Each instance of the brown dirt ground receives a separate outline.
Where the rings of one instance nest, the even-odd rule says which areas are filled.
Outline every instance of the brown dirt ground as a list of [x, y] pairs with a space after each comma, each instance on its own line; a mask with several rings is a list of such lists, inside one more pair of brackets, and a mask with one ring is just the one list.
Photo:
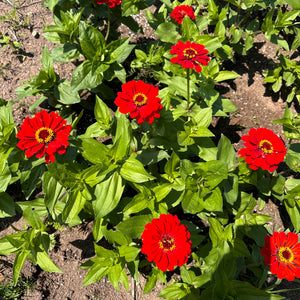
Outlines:
[[[26, 263], [22, 271], [23, 276], [33, 277], [35, 281], [29, 296], [25, 296], [21, 299], [33, 300], [46, 299], [52, 300], [57, 299], [82, 300], [86, 299], [127, 300], [135, 299], [146, 300], [154, 300], [164, 285], [158, 284], [150, 294], [143, 295], [140, 286], [144, 286], [146, 280], [141, 276], [139, 284], [130, 283], [130, 287], [128, 292], [123, 289], [119, 292], [105, 279], [85, 287], [80, 286], [87, 271], [77, 267], [94, 255], [93, 251], [92, 226], [91, 222], [82, 225], [56, 232], [55, 237], [58, 242], [56, 247], [51, 251], [50, 255], [56, 265], [65, 272], [61, 274], [44, 272], [29, 262]], [[265, 40], [264, 35], [260, 35], [255, 38], [255, 45], [247, 57], [237, 56], [235, 64], [232, 68], [241, 76], [233, 81], [222, 83], [219, 88], [224, 97], [229, 98], [239, 108], [231, 117], [229, 122], [222, 118], [215, 120], [214, 126], [218, 128], [225, 128], [223, 133], [234, 141], [234, 147], [238, 150], [242, 145], [240, 137], [248, 132], [250, 128], [266, 127], [283, 137], [282, 126], [270, 123], [272, 120], [281, 118], [286, 105], [282, 99], [276, 97], [268, 92], [263, 82], [262, 72], [268, 68], [276, 50], [276, 46]], [[19, 100], [16, 95], [15, 89], [32, 76], [37, 75], [42, 66], [40, 61], [42, 48], [46, 45], [50, 51], [54, 46], [42, 36], [43, 25], [53, 24], [51, 11], [41, 5], [41, 1], [27, 0], [19, 0], [19, 8], [16, 15], [20, 21], [14, 22], [8, 22], [0, 21], [0, 33], [8, 35], [12, 41], [18, 41], [22, 46], [21, 50], [16, 50], [11, 46], [0, 49], [0, 97], [13, 102], [14, 120], [19, 126], [26, 116], [30, 115], [29, 107], [38, 98], [32, 97]], [[274, 230], [283, 230], [284, 226], [277, 206], [270, 201], [261, 213], [273, 216], [269, 225]], [[24, 221], [16, 219], [0, 220], [0, 238], [14, 232], [9, 223], [21, 230]], [[0, 261], [0, 280], [7, 280], [11, 275], [14, 256], [5, 257], [1, 256]], [[55, 71], [63, 78], [69, 78], [75, 66], [55, 63]], [[12, 8], [9, 4], [10, 0], [0, 1], [0, 15], [12, 12]], [[134, 41], [137, 37], [122, 26], [120, 30], [123, 36], [130, 36]], [[289, 295], [290, 299], [300, 299], [300, 292], [295, 292]], [[153, 32], [147, 28], [146, 33], [146, 38], [153, 38]], [[299, 60], [299, 51], [293, 52], [293, 58]], [[146, 22], [141, 16], [137, 16], [137, 21]], [[28, 17], [30, 25], [22, 26]], [[18, 25], [16, 29], [8, 29], [12, 25]], [[293, 112], [296, 109], [292, 105]]]

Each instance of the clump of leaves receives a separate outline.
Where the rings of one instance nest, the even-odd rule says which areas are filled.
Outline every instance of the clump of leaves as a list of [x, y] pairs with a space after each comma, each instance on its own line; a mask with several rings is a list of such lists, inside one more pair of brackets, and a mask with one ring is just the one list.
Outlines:
[[24, 279], [20, 278], [15, 285], [12, 281], [2, 283], [1, 281], [0, 285], [0, 298], [4, 300], [11, 299], [20, 299], [21, 296], [28, 295], [33, 286], [33, 280], [31, 277], [27, 277]]
[[284, 56], [280, 53], [279, 60], [280, 62], [274, 65], [274, 69], [263, 72], [264, 78], [265, 76], [264, 82], [269, 84], [270, 88], [276, 93], [280, 91], [287, 95], [286, 100], [289, 103], [295, 99], [300, 102], [300, 61], [294, 61], [290, 60], [288, 55]]

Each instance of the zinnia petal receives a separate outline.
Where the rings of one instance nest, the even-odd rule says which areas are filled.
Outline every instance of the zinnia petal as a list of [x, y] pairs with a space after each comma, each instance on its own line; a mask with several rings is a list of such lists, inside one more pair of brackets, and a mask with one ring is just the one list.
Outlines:
[[270, 266], [270, 270], [272, 274], [276, 274], [279, 279], [294, 280], [295, 277], [300, 278], [300, 244], [298, 241], [298, 237], [295, 233], [291, 233], [286, 234], [283, 232], [274, 232], [272, 236], [265, 236], [265, 246], [261, 249], [261, 253], [264, 257], [264, 262]]
[[122, 0], [95, 0], [95, 2], [97, 2], [99, 4], [108, 4], [111, 8], [121, 4]]
[[208, 51], [209, 50], [205, 49], [204, 45], [188, 41], [184, 44], [181, 40], [177, 44], [172, 46], [170, 52], [171, 54], [175, 54], [178, 56], [171, 58], [171, 63], [176, 63], [180, 64], [183, 68], [195, 69], [197, 73], [198, 72], [201, 72], [202, 69], [200, 65], [208, 65], [208, 63], [210, 59], [207, 55]]
[[25, 154], [28, 158], [34, 155], [38, 158], [45, 156], [46, 163], [53, 162], [55, 161], [54, 153], [64, 154], [66, 147], [70, 144], [67, 142], [71, 129], [72, 129], [70, 125], [66, 125], [66, 120], [63, 120], [58, 114], [54, 112], [49, 113], [44, 110], [40, 112], [35, 114], [33, 118], [27, 117], [24, 121], [19, 132], [16, 134], [20, 141], [16, 145], [22, 150], [26, 150]]
[[252, 128], [246, 136], [242, 136], [242, 140], [245, 142], [244, 145], [246, 148], [241, 149], [238, 153], [241, 157], [245, 157], [245, 161], [251, 169], [256, 170], [260, 167], [264, 170], [271, 172], [278, 168], [278, 164], [283, 161], [287, 151], [281, 139], [274, 133], [270, 130], [265, 128], [260, 128], [256, 129]]
[[140, 80], [136, 82], [137, 81], [132, 80], [122, 85], [122, 92], [118, 92], [117, 96], [114, 102], [119, 108], [119, 111], [124, 114], [129, 113], [131, 118], [136, 118], [138, 125], [145, 121], [151, 124], [154, 120], [154, 118], [158, 118], [158, 112], [163, 108], [161, 104], [161, 100], [158, 96], [158, 88], [153, 86], [154, 85], [147, 84]]
[[187, 16], [191, 19], [193, 20], [195, 19], [195, 15], [192, 7], [188, 5], [179, 5], [174, 8], [170, 16], [179, 24], [182, 24], [182, 22], [185, 16]]
[[179, 217], [169, 214], [165, 215], [163, 214], [157, 219], [153, 219], [151, 223], [146, 224], [144, 231], [141, 237], [143, 244], [141, 252], [144, 253], [149, 261], [154, 261], [159, 269], [163, 271], [174, 270], [175, 266], [181, 267], [188, 259], [191, 254], [191, 247], [190, 234], [185, 225], [180, 225]]

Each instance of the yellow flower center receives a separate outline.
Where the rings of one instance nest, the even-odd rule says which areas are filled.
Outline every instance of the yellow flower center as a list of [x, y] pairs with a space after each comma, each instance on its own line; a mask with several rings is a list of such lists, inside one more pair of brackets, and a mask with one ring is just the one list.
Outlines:
[[145, 94], [141, 93], [136, 93], [138, 94], [135, 94], [133, 98], [133, 102], [134, 102], [136, 106], [142, 106], [147, 103], [147, 98]]
[[161, 241], [159, 241], [159, 247], [161, 250], [162, 248], [164, 252], [166, 252], [174, 250], [176, 246], [175, 243], [175, 239], [169, 236], [162, 236]]
[[183, 55], [184, 53], [185, 58], [190, 59], [192, 59], [196, 56], [197, 52], [195, 49], [191, 48], [187, 48], [183, 50]]
[[35, 136], [36, 140], [40, 143], [47, 143], [51, 141], [53, 139], [54, 135], [53, 130], [50, 128], [45, 127], [41, 127], [36, 131]]
[[291, 262], [294, 260], [294, 256], [293, 253], [290, 248], [286, 247], [282, 247], [278, 250], [278, 254], [279, 260], [286, 263]]
[[263, 151], [265, 154], [269, 154], [273, 152], [273, 147], [270, 141], [266, 140], [261, 140], [263, 141], [260, 141], [259, 145], [259, 149]]

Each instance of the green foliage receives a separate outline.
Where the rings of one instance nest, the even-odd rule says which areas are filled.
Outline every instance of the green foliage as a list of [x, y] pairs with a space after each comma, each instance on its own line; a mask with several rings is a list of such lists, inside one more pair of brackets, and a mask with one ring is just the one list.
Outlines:
[[31, 290], [33, 286], [32, 279], [27, 277], [28, 278], [23, 279], [19, 279], [15, 285], [13, 282], [1, 282], [0, 285], [0, 294], [1, 298], [6, 300], [11, 299], [20, 299], [20, 297], [29, 295]]
[[[124, 0], [113, 8], [90, 1], [67, 1], [47, 0], [46, 4], [53, 14], [54, 25], [44, 26], [44, 36], [57, 46], [50, 52], [45, 46], [41, 58], [42, 70], [17, 90], [19, 98], [39, 95], [40, 99], [33, 104], [32, 111], [46, 101], [50, 108], [57, 111], [73, 128], [66, 154], [56, 156], [55, 162], [45, 165], [44, 159], [26, 158], [17, 145], [18, 141], [10, 103], [0, 99], [0, 217], [5, 218], [20, 213], [26, 222], [25, 229], [0, 238], [0, 255], [16, 254], [13, 269], [13, 280], [16, 285], [26, 258], [48, 272], [62, 272], [53, 263], [48, 253], [53, 248], [53, 238], [49, 231], [51, 226], [75, 226], [87, 220], [93, 222], [95, 256], [80, 266], [88, 271], [83, 281], [84, 286], [100, 280], [106, 276], [118, 291], [121, 283], [128, 291], [130, 275], [137, 281], [140, 272], [147, 277], [144, 293], [151, 292], [158, 280], [166, 285], [158, 296], [168, 299], [283, 299], [272, 292], [275, 285], [270, 287], [260, 250], [264, 243], [270, 217], [253, 211], [258, 204], [260, 210], [268, 200], [285, 208], [291, 222], [288, 230], [300, 232], [299, 179], [295, 176], [300, 169], [300, 150], [297, 142], [300, 138], [300, 116], [287, 107], [282, 119], [273, 121], [283, 126], [284, 135], [289, 141], [282, 171], [270, 173], [262, 169], [252, 170], [237, 154], [228, 136], [219, 135], [211, 125], [215, 117], [227, 117], [237, 109], [230, 100], [221, 96], [216, 86], [221, 82], [235, 79], [240, 75], [226, 69], [225, 61], [235, 62], [235, 53], [246, 55], [253, 46], [254, 38], [260, 31], [280, 49], [293, 50], [299, 47], [299, 11], [295, 2], [289, 1], [294, 10], [287, 10], [281, 1], [189, 1], [160, 1], [154, 14], [146, 9], [145, 14], [158, 39], [145, 44], [120, 37], [117, 28], [122, 22], [137, 34], [143, 32], [132, 16], [151, 5], [153, 1]], [[192, 253], [188, 263], [174, 271], [181, 275], [173, 282], [141, 253], [141, 238], [145, 225], [161, 215], [170, 213], [178, 216], [181, 223], [187, 226], [192, 242]], [[163, 108], [154, 122], [138, 124], [113, 104], [124, 83], [131, 80], [140, 80], [159, 87], [159, 96]], [[299, 98], [299, 64], [279, 54], [279, 61], [274, 70], [265, 72], [265, 82], [271, 83], [274, 92], [289, 89], [287, 103]], [[198, 73], [171, 62], [170, 48], [180, 40], [203, 44], [209, 52], [210, 62]], [[186, 16], [180, 26], [170, 16], [173, 8], [181, 4], [192, 5], [196, 15], [194, 21]], [[76, 66], [69, 81], [55, 73], [53, 66], [57, 63], [72, 63]], [[16, 201], [10, 192], [14, 184], [22, 189], [21, 201]], [[209, 223], [209, 228], [202, 227], [204, 221]], [[286, 34], [291, 37], [290, 42], [285, 39]]]
[[299, 62], [295, 61], [291, 61], [287, 56], [280, 55], [279, 58], [280, 62], [274, 66], [274, 70], [269, 70], [263, 73], [265, 77], [264, 82], [265, 82], [271, 85], [271, 89], [276, 93], [281, 91], [281, 94], [285, 93], [285, 97], [288, 104], [294, 100], [300, 101], [300, 91], [299, 87], [300, 83], [300, 66]]

